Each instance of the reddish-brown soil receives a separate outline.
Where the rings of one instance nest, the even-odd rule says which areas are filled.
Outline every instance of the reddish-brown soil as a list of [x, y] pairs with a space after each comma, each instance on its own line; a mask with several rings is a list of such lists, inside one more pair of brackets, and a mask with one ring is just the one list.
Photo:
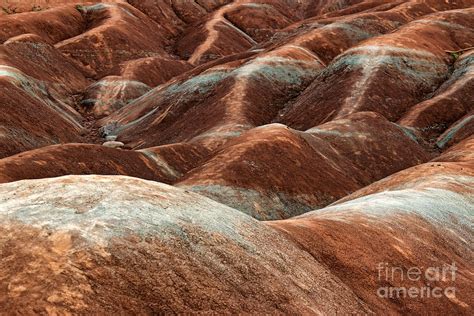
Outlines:
[[[371, 112], [363, 112], [313, 128], [305, 132], [298, 132], [278, 124], [269, 125], [254, 129], [226, 143], [216, 154], [200, 167], [193, 170], [179, 185], [200, 193], [248, 213], [259, 219], [277, 219], [291, 217], [315, 208], [323, 207], [364, 186], [398, 171], [429, 160], [429, 156], [417, 142], [406, 135], [401, 128], [389, 122], [381, 116]], [[379, 146], [384, 141], [384, 147]]]
[[133, 151], [109, 148], [97, 145], [77, 144], [69, 144], [65, 145], [55, 145], [34, 150], [23, 153], [0, 160], [0, 182], [8, 182], [23, 179], [33, 179], [54, 177], [71, 174], [92, 174], [115, 175], [126, 175], [168, 183], [171, 182], [170, 176], [163, 170], [151, 159], [141, 153]]
[[[159, 314], [168, 313], [342, 315], [351, 314], [472, 315], [474, 310], [473, 220], [474, 200], [474, 0], [185, 0], [0, 0], [0, 314]], [[456, 263], [456, 280], [423, 278], [413, 281], [378, 277], [380, 263], [406, 271]], [[382, 287], [455, 288], [456, 292], [437, 297], [382, 297], [376, 293]]]

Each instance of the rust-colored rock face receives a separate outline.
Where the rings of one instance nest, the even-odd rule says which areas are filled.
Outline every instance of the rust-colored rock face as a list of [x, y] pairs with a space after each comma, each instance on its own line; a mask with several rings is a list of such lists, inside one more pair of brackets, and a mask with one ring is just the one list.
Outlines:
[[166, 314], [415, 315], [473, 315], [474, 307], [474, 0], [86, 0], [0, 0], [0, 315]]

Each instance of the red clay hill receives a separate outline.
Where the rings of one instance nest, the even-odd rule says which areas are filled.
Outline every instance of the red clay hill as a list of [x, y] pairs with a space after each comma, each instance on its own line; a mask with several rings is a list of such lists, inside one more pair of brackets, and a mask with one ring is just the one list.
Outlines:
[[474, 305], [474, 0], [136, 0], [96, 1], [62, 0], [0, 0], [0, 314], [285, 314], [308, 315], [364, 314], [397, 315], [473, 315]]

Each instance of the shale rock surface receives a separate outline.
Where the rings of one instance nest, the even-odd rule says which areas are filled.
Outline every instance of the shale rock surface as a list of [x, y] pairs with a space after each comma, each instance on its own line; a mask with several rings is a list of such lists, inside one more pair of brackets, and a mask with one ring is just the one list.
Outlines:
[[[0, 314], [101, 314], [220, 313], [269, 314], [473, 314], [474, 106], [474, 0], [192, 0], [0, 0]], [[456, 264], [456, 281], [446, 278], [434, 280], [382, 279], [379, 266], [400, 269], [442, 267]], [[379, 288], [456, 288], [438, 298], [380, 296]]]

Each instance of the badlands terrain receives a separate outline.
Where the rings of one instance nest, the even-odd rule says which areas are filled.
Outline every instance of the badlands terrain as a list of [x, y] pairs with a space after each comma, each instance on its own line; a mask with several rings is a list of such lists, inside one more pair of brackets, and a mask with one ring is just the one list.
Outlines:
[[[183, 313], [341, 315], [351, 314], [474, 315], [474, 0], [125, 0], [94, 2], [71, 0], [0, 0], [0, 310], [0, 314], [179, 314]], [[424, 290], [432, 295], [402, 295], [386, 293], [389, 288]], [[406, 277], [414, 269], [432, 272]], [[455, 266], [447, 276], [437, 268]], [[396, 267], [396, 276], [383, 269]]]

